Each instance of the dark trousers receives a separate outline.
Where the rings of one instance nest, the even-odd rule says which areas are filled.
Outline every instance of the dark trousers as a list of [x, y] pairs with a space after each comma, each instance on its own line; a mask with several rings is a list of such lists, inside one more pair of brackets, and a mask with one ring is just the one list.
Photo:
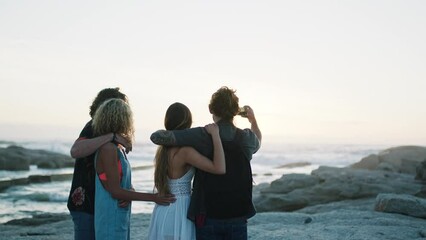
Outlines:
[[247, 220], [242, 218], [236, 219], [216, 219], [206, 218], [205, 223], [203, 227], [196, 227], [196, 236], [197, 240], [247, 240]]
[[94, 221], [94, 216], [90, 214], [83, 212], [74, 211], [70, 211], [71, 216], [74, 223], [74, 239], [77, 240], [95, 240]]

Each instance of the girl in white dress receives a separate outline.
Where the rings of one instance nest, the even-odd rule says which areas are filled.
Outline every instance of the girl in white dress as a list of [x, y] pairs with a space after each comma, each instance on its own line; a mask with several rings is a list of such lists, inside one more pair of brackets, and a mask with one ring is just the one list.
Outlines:
[[[171, 147], [159, 146], [155, 158], [155, 175], [154, 173], [155, 186], [159, 195], [174, 194], [176, 198], [176, 202], [167, 206], [155, 205], [150, 224], [148, 236], [149, 240], [188, 240], [195, 239], [195, 224], [187, 218], [187, 213], [190, 201], [191, 187], [191, 182], [195, 171], [194, 167], [210, 173], [219, 174], [225, 174], [226, 170], [224, 153], [219, 134], [219, 129], [217, 125], [213, 123], [205, 126], [205, 129], [212, 137], [214, 148], [214, 157], [213, 161], [205, 157], [190, 147]], [[165, 118], [165, 128], [168, 130], [182, 130], [190, 127], [192, 123], [192, 118], [190, 110], [184, 104], [178, 103], [173, 103], [167, 110]]]

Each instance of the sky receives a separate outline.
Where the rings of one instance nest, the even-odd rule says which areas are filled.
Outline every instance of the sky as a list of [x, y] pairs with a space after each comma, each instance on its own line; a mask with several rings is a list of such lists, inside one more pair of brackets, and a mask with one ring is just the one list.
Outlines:
[[[182, 102], [192, 110], [195, 126], [202, 126], [213, 121], [207, 107], [212, 94], [223, 85], [236, 90], [241, 105], [251, 105], [263, 134], [263, 143], [387, 144], [400, 145], [426, 145], [426, 43], [426, 2], [406, 0], [332, 1], [254, 1], [250, 0], [204, 1], [66, 1], [1, 0], [0, 6], [0, 140], [71, 140], [77, 138], [81, 129], [89, 119], [89, 106], [96, 95], [102, 88], [119, 87], [129, 97], [136, 123], [136, 141], [147, 142], [151, 132], [162, 128], [165, 111], [173, 102]], [[247, 120], [236, 117], [235, 124], [242, 128], [249, 127]]]

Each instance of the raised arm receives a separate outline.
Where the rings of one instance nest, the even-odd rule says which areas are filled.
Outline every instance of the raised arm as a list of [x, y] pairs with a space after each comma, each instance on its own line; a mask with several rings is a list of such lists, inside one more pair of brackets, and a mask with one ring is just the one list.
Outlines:
[[118, 168], [118, 158], [117, 149], [115, 145], [111, 143], [107, 143], [100, 148], [98, 153], [98, 157], [97, 168], [98, 173], [103, 172], [106, 174], [107, 180], [102, 182], [105, 189], [110, 192], [112, 197], [116, 199], [128, 201], [150, 201], [155, 202], [162, 205], [167, 205], [175, 201], [175, 198], [171, 195], [161, 197], [157, 194], [145, 193], [140, 192], [136, 192], [131, 189], [125, 189], [121, 188], [120, 184]]
[[210, 124], [205, 127], [207, 132], [211, 135], [213, 144], [214, 152], [213, 157], [213, 161], [205, 157], [198, 152], [192, 148], [184, 148], [182, 153], [186, 155], [182, 157], [186, 163], [204, 171], [216, 174], [226, 174], [226, 168], [225, 157], [223, 148], [219, 133], [219, 127], [215, 124]]
[[260, 143], [262, 139], [262, 135], [257, 123], [253, 109], [249, 106], [245, 106], [247, 113], [247, 118], [248, 120], [251, 124], [251, 129], [255, 134], [259, 140]]

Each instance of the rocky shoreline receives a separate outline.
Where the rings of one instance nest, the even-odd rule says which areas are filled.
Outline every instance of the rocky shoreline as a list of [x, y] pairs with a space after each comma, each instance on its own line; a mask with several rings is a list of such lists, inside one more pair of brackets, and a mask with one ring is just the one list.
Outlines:
[[[317, 240], [350, 239], [382, 240], [387, 239], [403, 240], [414, 239], [425, 239], [426, 235], [425, 220], [423, 219], [397, 214], [377, 212], [369, 207], [365, 209], [365, 206], [369, 206], [374, 203], [374, 199], [365, 199], [361, 201], [354, 200], [336, 204], [326, 204], [302, 211], [290, 212], [269, 212], [259, 213], [248, 221], [248, 227], [249, 239], [258, 240], [264, 239], [279, 240], [283, 239], [296, 240], [308, 240], [312, 239]], [[67, 215], [64, 220], [57, 221], [35, 226], [27, 224], [25, 225], [14, 225], [6, 224], [0, 225], [1, 239], [20, 240], [68, 240], [73, 239], [73, 226], [72, 221]], [[133, 214], [131, 221], [131, 239], [146, 239], [150, 218], [150, 214]]]
[[[255, 187], [253, 200], [259, 213], [248, 221], [249, 229], [249, 239], [347, 239], [366, 239], [370, 240], [379, 239], [426, 239], [426, 201], [425, 197], [426, 169], [426, 147], [405, 146], [385, 150], [377, 154], [371, 155], [352, 165], [344, 168], [322, 166], [308, 174], [286, 174], [269, 184], [261, 184]], [[60, 239], [73, 239], [73, 224], [68, 215], [56, 216], [52, 215], [23, 220], [18, 220], [0, 225], [1, 239]], [[132, 214], [132, 239], [146, 239], [151, 214]]]

